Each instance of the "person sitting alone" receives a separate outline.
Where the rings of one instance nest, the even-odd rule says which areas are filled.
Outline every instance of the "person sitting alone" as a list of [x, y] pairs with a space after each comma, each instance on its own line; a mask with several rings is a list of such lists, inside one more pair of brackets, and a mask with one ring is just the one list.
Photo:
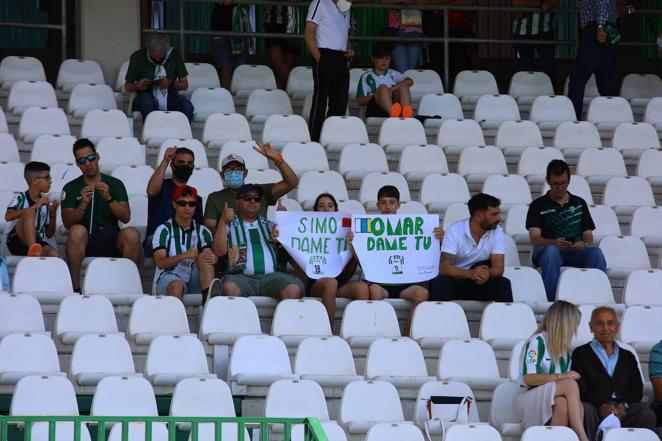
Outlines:
[[371, 59], [373, 63], [373, 68], [362, 75], [359, 81], [356, 97], [359, 106], [366, 106], [366, 117], [400, 117], [409, 118], [413, 116], [412, 102], [410, 88], [414, 83], [412, 79], [393, 69], [389, 68], [391, 57], [390, 51], [383, 45], [378, 43], [374, 45]]
[[174, 296], [181, 300], [184, 294], [193, 293], [201, 293], [203, 297], [203, 305], [214, 277], [214, 266], [218, 259], [211, 249], [213, 238], [212, 234], [206, 227], [195, 221], [194, 216], [199, 205], [197, 190], [191, 186], [183, 185], [174, 189], [172, 196], [172, 203], [174, 210], [174, 216], [161, 225], [155, 230], [152, 243], [155, 266], [156, 294]]
[[50, 202], [44, 195], [50, 191], [52, 179], [50, 175], [50, 166], [42, 162], [32, 162], [26, 164], [24, 170], [24, 176], [29, 188], [24, 192], [16, 193], [6, 209], [5, 220], [10, 223], [7, 227], [8, 232], [6, 240], [7, 247], [12, 255], [29, 256], [60, 257], [57, 249], [48, 244], [44, 239], [53, 237], [56, 227], [56, 213], [59, 201]]

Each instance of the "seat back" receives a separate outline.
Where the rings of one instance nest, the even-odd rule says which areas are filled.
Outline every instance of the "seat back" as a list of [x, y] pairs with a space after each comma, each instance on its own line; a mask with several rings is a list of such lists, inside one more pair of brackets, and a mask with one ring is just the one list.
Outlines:
[[[429, 420], [429, 416], [427, 406], [427, 400], [432, 396], [471, 397], [475, 401], [474, 395], [470, 387], [466, 384], [462, 382], [450, 381], [433, 381], [425, 383], [421, 386], [417, 394], [413, 418], [413, 422], [419, 427], [424, 428], [424, 423]], [[476, 423], [480, 422], [477, 406], [471, 406], [469, 410], [468, 423]]]
[[469, 146], [461, 151], [458, 163], [458, 173], [463, 176], [470, 174], [498, 174], [503, 175], [508, 173], [507, 167], [503, 153], [496, 146]]
[[387, 185], [395, 186], [399, 190], [400, 196], [400, 202], [407, 202], [411, 201], [411, 198], [407, 182], [403, 176], [395, 172], [370, 172], [363, 178], [359, 193], [359, 201], [365, 204], [368, 203], [377, 202], [377, 195], [380, 188]]
[[529, 303], [547, 302], [544, 286], [540, 274], [534, 268], [521, 266], [506, 266], [503, 276], [509, 279], [511, 284], [513, 299], [516, 302], [525, 302]]
[[199, 88], [219, 88], [221, 87], [216, 67], [208, 63], [194, 63], [188, 62], [184, 64], [188, 73], [187, 77], [188, 83], [188, 87], [186, 91], [180, 92], [186, 96], [191, 96], [192, 93]]
[[42, 334], [20, 333], [13, 333], [5, 336], [0, 342], [0, 372], [7, 373], [11, 372], [22, 373], [42, 373], [46, 374], [51, 373], [60, 372], [60, 365], [55, 345], [49, 336]]
[[46, 75], [42, 63], [37, 58], [21, 56], [5, 56], [0, 63], [0, 87], [5, 90], [9, 90], [14, 83], [21, 80], [32, 81], [46, 81]]
[[659, 295], [659, 287], [662, 286], [662, 270], [658, 269], [650, 269], [648, 270], [636, 270], [630, 273], [626, 281], [624, 290], [623, 301], [627, 306], [640, 305], [662, 306], [662, 296]]
[[105, 109], [92, 109], [86, 113], [82, 124], [81, 135], [92, 140], [98, 140], [104, 137], [133, 137], [133, 133], [130, 127], [126, 116], [121, 110]]
[[268, 66], [260, 65], [253, 65], [243, 64], [234, 69], [230, 87], [230, 91], [235, 95], [242, 95], [246, 96], [253, 90], [260, 89], [276, 89], [277, 87], [274, 74]]
[[448, 93], [427, 93], [422, 96], [418, 109], [418, 115], [427, 116], [438, 116], [445, 120], [446, 119], [463, 119], [463, 113], [459, 100], [454, 94]]
[[621, 97], [615, 97], [599, 96], [592, 99], [588, 109], [586, 120], [593, 123], [611, 123], [634, 122], [634, 117], [630, 105], [626, 99]]
[[598, 130], [591, 122], [585, 121], [576, 122], [564, 121], [557, 127], [554, 138], [554, 147], [559, 149], [570, 148], [601, 148], [602, 144]]
[[481, 122], [482, 121], [516, 121], [521, 119], [518, 106], [513, 97], [506, 95], [484, 95], [479, 98], [474, 111], [474, 120]]
[[378, 422], [400, 422], [404, 421], [404, 417], [398, 394], [396, 388], [390, 383], [383, 381], [355, 381], [348, 384], [345, 388], [342, 395], [339, 414], [339, 420], [341, 424], [345, 424], [355, 421]]
[[13, 84], [7, 99], [6, 109], [16, 115], [22, 114], [26, 109], [31, 107], [54, 108], [58, 108], [57, 99], [53, 87], [47, 81], [30, 81], [20, 80]]
[[176, 374], [199, 375], [209, 374], [209, 369], [204, 349], [199, 339], [193, 335], [163, 335], [157, 337], [150, 343], [145, 364], [144, 372], [146, 376], [157, 374]]
[[471, 119], [461, 120], [463, 119], [450, 119], [443, 122], [440, 127], [437, 135], [436, 144], [442, 147], [451, 146], [476, 146], [485, 145], [485, 141], [482, 129], [478, 123]]
[[488, 71], [482, 70], [465, 70], [458, 73], [455, 78], [453, 89], [453, 94], [461, 98], [464, 96], [472, 96], [493, 95], [499, 93], [497, 84], [494, 75]]
[[290, 114], [271, 114], [267, 119], [264, 126], [262, 134], [262, 141], [266, 143], [275, 143], [298, 142], [307, 143], [311, 141], [307, 123], [304, 118], [298, 115]]
[[554, 96], [538, 96], [533, 102], [530, 112], [530, 120], [537, 123], [552, 122], [573, 122], [577, 120], [573, 105], [569, 98], [564, 95], [558, 95]]
[[157, 405], [153, 389], [151, 385], [145, 378], [133, 376], [110, 376], [102, 379], [98, 384], [95, 391], [90, 410], [90, 415], [95, 416], [158, 416]]
[[525, 97], [537, 97], [542, 95], [549, 96], [554, 95], [554, 90], [552, 82], [548, 75], [543, 72], [520, 71], [515, 73], [511, 78], [508, 94], [514, 98]]
[[17, 332], [44, 332], [45, 328], [43, 315], [38, 301], [34, 297], [24, 294], [5, 294], [0, 296], [0, 338], [10, 333]]
[[229, 140], [241, 141], [248, 141], [252, 140], [250, 128], [246, 119], [243, 115], [236, 113], [214, 113], [208, 117], [204, 125], [202, 139], [205, 144], [212, 142], [219, 147]]
[[241, 336], [234, 345], [229, 364], [228, 378], [232, 378], [239, 373], [250, 374], [263, 374], [267, 375], [280, 374], [292, 374], [288, 353], [284, 343], [276, 337], [264, 335], [254, 336]]
[[105, 297], [98, 295], [84, 295], [80, 296], [69, 296], [62, 300], [56, 317], [54, 329], [55, 335], [61, 337], [63, 333], [69, 332], [78, 333], [114, 333], [118, 332], [117, 322], [111, 302]]
[[340, 336], [346, 339], [349, 337], [359, 336], [382, 337], [400, 337], [400, 330], [395, 311], [389, 303], [378, 301], [363, 300], [350, 302], [345, 308], [341, 325]]
[[563, 154], [558, 149], [551, 147], [529, 147], [522, 152], [519, 160], [517, 174], [524, 177], [535, 176], [546, 177], [546, 169], [548, 164], [554, 159], [564, 160]]
[[66, 377], [32, 375], [19, 379], [13, 394], [9, 414], [15, 416], [78, 416], [79, 412], [74, 389], [71, 383]]
[[620, 333], [620, 339], [627, 343], [640, 342], [657, 342], [662, 340], [662, 307], [658, 306], [645, 306], [638, 305], [628, 307], [625, 311], [621, 320]]
[[642, 240], [633, 236], [607, 236], [601, 240], [599, 246], [603, 253], [607, 264], [607, 268], [651, 269], [651, 266], [646, 247]]
[[141, 139], [145, 143], [152, 145], [155, 139], [180, 138], [186, 139], [193, 138], [190, 124], [187, 118], [182, 112], [172, 111], [152, 111], [147, 116], [143, 124]]
[[73, 377], [81, 373], [103, 373], [107, 376], [114, 375], [123, 375], [129, 373], [135, 373], [133, 358], [129, 344], [126, 340], [123, 335], [115, 334], [90, 334], [80, 337], [76, 342], [72, 354], [71, 363], [69, 369], [70, 375]]
[[587, 269], [583, 268], [573, 268], [571, 267], [564, 270], [559, 278], [556, 296], [556, 300], [565, 300], [578, 305], [587, 304], [611, 304], [615, 303], [612, 289], [606, 274], [598, 269], [591, 268]]
[[151, 167], [146, 165], [142, 166], [135, 166], [121, 165], [114, 169], [111, 175], [112, 176], [120, 180], [125, 186], [128, 196], [137, 195], [146, 195], [146, 187], [154, 171]]
[[23, 293], [72, 293], [73, 289], [68, 267], [65, 261], [59, 258], [49, 257], [28, 257], [20, 260], [15, 269], [12, 286], [13, 292], [18, 294]]
[[410, 377], [423, 376], [427, 376], [427, 370], [422, 351], [418, 344], [414, 340], [407, 338], [380, 338], [371, 343], [366, 357], [365, 374], [367, 378], [373, 378], [381, 376], [406, 376]]
[[173, 393], [170, 408], [170, 416], [195, 417], [235, 417], [236, 415], [232, 395], [229, 386], [223, 381], [217, 378], [185, 378], [178, 382]]
[[313, 299], [287, 299], [279, 302], [274, 313], [272, 322], [271, 335], [276, 336], [295, 335], [318, 336], [329, 336], [332, 334], [326, 310], [321, 302]]
[[382, 146], [393, 145], [423, 144], [427, 144], [427, 139], [423, 125], [417, 118], [387, 118], [382, 124], [379, 131], [378, 144]]
[[174, 297], [150, 296], [143, 296], [134, 301], [131, 311], [127, 328], [127, 334], [132, 335], [139, 333], [187, 334], [189, 333], [189, 326], [185, 310], [181, 301]]
[[587, 177], [600, 176], [628, 176], [623, 158], [617, 150], [610, 148], [587, 148], [582, 151], [577, 162], [576, 173], [581, 176]]
[[122, 294], [142, 294], [142, 285], [139, 272], [134, 262], [129, 259], [123, 258], [95, 258], [88, 266], [83, 283], [83, 292], [88, 295], [99, 294], [103, 295]]
[[329, 415], [324, 394], [320, 385], [313, 381], [309, 380], [277, 380], [269, 386], [265, 402], [265, 417], [270, 418], [293, 418], [314, 417], [321, 421], [329, 421]]
[[57, 88], [67, 92], [71, 91], [77, 84], [85, 83], [92, 84], [105, 84], [103, 72], [100, 65], [96, 61], [79, 59], [68, 59], [63, 61], [59, 68], [56, 83]]
[[59, 108], [30, 107], [24, 111], [19, 122], [18, 135], [25, 143], [33, 143], [37, 137], [44, 134], [63, 135], [70, 135], [70, 130], [67, 117], [63, 110]]
[[467, 319], [464, 311], [461, 306], [453, 302], [423, 302], [418, 304], [412, 316], [410, 337], [416, 340], [426, 337], [451, 338], [470, 338], [470, 334]]
[[624, 150], [641, 149], [660, 149], [660, 142], [655, 127], [647, 123], [641, 123], [623, 122], [616, 127], [612, 140], [612, 147], [620, 151]]
[[481, 340], [487, 340], [503, 338], [508, 339], [527, 339], [536, 331], [537, 325], [534, 313], [530, 306], [523, 303], [495, 303], [488, 304], [483, 313], [480, 325], [479, 333]]
[[254, 302], [245, 297], [236, 297], [218, 296], [209, 299], [204, 308], [200, 325], [200, 337], [203, 338], [207, 335], [213, 333], [256, 334], [261, 334], [261, 329], [257, 309]]
[[330, 169], [326, 153], [323, 147], [318, 142], [289, 142], [282, 148], [282, 153], [283, 157], [299, 177], [309, 171], [327, 171]]
[[294, 360], [294, 373], [301, 375], [309, 374], [328, 375], [356, 375], [356, 371], [351, 349], [345, 340], [336, 336], [329, 337], [308, 337], [300, 343]]
[[275, 115], [273, 114], [287, 115], [292, 114], [292, 109], [289, 97], [285, 91], [278, 89], [256, 89], [250, 93], [247, 101], [245, 115], [249, 118], [259, 115]]
[[487, 178], [483, 184], [482, 192], [491, 195], [500, 199], [502, 204], [506, 205], [515, 204], [528, 204], [532, 202], [532, 198], [528, 184], [524, 178], [518, 175], [510, 174], [512, 175], [492, 175]]
[[399, 441], [403, 440], [412, 441], [424, 441], [424, 437], [420, 429], [410, 424], [386, 423], [379, 423], [371, 427], [368, 431], [365, 440], [368, 441]]
[[487, 342], [476, 339], [455, 339], [447, 342], [443, 345], [440, 354], [437, 372], [437, 376], [441, 379], [448, 379], [454, 377], [491, 378], [498, 378], [500, 377], [494, 352]]
[[320, 136], [320, 144], [324, 146], [328, 144], [370, 143], [366, 128], [362, 120], [353, 116], [330, 116], [325, 119], [322, 128]]
[[532, 121], [504, 121], [499, 127], [495, 140], [496, 146], [501, 148], [510, 147], [543, 147], [543, 140], [539, 127]]

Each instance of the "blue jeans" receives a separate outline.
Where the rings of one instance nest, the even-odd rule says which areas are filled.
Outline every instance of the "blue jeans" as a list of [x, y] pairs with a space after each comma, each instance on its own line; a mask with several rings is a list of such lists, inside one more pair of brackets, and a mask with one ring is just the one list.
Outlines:
[[[169, 90], [167, 108], [168, 111], [178, 111], [184, 113], [190, 121], [192, 121], [194, 110], [192, 103], [185, 97], [179, 94], [171, 87]], [[153, 96], [151, 91], [145, 91], [137, 94], [133, 102], [133, 111], [139, 111], [142, 115], [144, 121], [149, 113], [156, 110], [159, 110], [157, 99]]]
[[[392, 57], [395, 70], [403, 73], [407, 70], [416, 68], [422, 64], [423, 50], [423, 44], [419, 43], [406, 43], [404, 44], [398, 44], [393, 47], [392, 52]], [[423, 34], [416, 32], [412, 32], [398, 31], [397, 36], [411, 36], [422, 37]]]
[[556, 296], [556, 292], [561, 266], [568, 266], [582, 268], [596, 268], [606, 272], [606, 262], [602, 251], [596, 247], [588, 247], [580, 251], [574, 252], [562, 252], [556, 245], [536, 246], [533, 251], [532, 257], [534, 264], [541, 267], [542, 271], [542, 277], [545, 288], [548, 301], [553, 302]]

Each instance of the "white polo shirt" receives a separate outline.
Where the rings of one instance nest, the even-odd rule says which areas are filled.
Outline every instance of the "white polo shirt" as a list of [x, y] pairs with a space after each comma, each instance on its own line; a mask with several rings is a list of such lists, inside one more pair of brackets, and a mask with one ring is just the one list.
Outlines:
[[317, 47], [341, 51], [347, 51], [348, 34], [350, 23], [350, 12], [341, 13], [332, 0], [314, 0], [310, 3], [306, 20], [317, 24], [315, 36]]
[[457, 221], [450, 225], [445, 233], [441, 248], [441, 252], [455, 255], [456, 257], [454, 266], [463, 269], [469, 269], [475, 264], [479, 262], [489, 260], [492, 254], [505, 254], [505, 247], [502, 227], [497, 226], [495, 230], [490, 230], [484, 233], [479, 242], [477, 244], [471, 234], [469, 224], [469, 218], [463, 220]]

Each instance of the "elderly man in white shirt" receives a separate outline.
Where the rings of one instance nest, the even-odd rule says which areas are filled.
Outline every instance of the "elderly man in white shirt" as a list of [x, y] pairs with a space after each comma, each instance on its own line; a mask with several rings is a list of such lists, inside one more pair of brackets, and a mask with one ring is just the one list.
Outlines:
[[452, 223], [446, 232], [442, 243], [441, 252], [440, 275], [430, 282], [431, 300], [443, 301], [460, 300], [470, 300], [512, 302], [512, 293], [510, 281], [503, 276], [505, 256], [505, 248], [502, 228], [498, 224], [500, 220], [500, 200], [490, 195], [481, 193], [472, 197], [468, 203], [470, 218]]

